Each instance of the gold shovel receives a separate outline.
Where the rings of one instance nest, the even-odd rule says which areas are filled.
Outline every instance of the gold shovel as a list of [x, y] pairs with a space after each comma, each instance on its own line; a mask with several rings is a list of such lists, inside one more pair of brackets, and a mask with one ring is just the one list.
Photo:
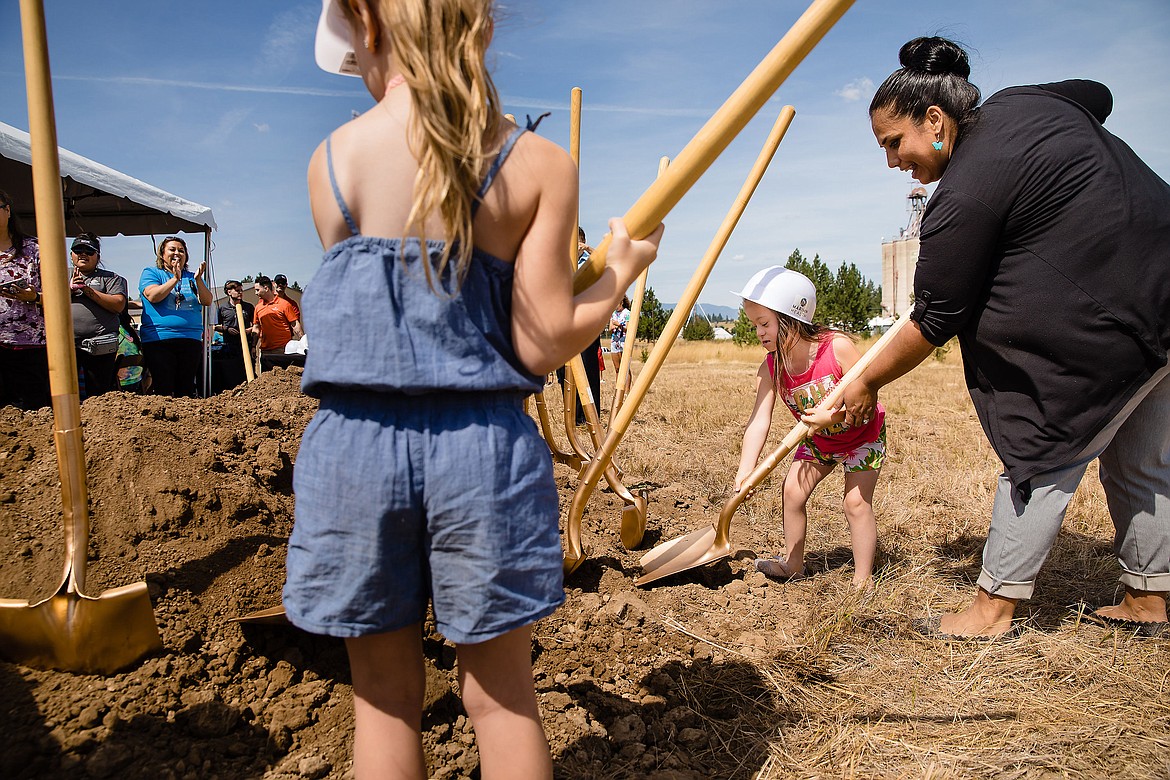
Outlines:
[[581, 529], [584, 507], [598, 481], [600, 473], [615, 450], [673, 345], [717, 260], [780, 144], [795, 115], [793, 106], [785, 106], [779, 114], [765, 143], [736, 199], [704, 255], [632, 387], [629, 395], [611, 424], [607, 438], [595, 458], [585, 469], [573, 498], [566, 524], [563, 566], [564, 574], [570, 574], [581, 565], [588, 552], [582, 544]]
[[[760, 463], [721, 511], [716, 524], [659, 544], [639, 559], [643, 574], [635, 579], [635, 584], [641, 586], [676, 573], [729, 557], [731, 550], [729, 535], [731, 519], [736, 509], [746, 498], [809, 433], [809, 427], [800, 421], [783, 440], [778, 448]], [[845, 374], [830, 393], [818, 404], [818, 408], [831, 409], [837, 407], [848, 385], [862, 375], [871, 362], [880, 354], [909, 321], [908, 315], [904, 314]]]
[[252, 359], [250, 346], [248, 341], [247, 330], [244, 326], [244, 319], [242, 305], [238, 303], [234, 306], [237, 318], [237, 325], [240, 335], [241, 345], [246, 377], [246, 379], [249, 383], [255, 379], [255, 374], [252, 365]]
[[[651, 233], [778, 89], [788, 76], [850, 7], [855, 0], [814, 0], [792, 27], [671, 162], [665, 174], [654, 181], [622, 217], [631, 237], [641, 240]], [[605, 271], [605, 260], [612, 237], [607, 234], [590, 257], [574, 275], [574, 294], [578, 294], [596, 282]]]
[[112, 674], [162, 647], [145, 581], [105, 591], [95, 598], [84, 593], [89, 531], [85, 460], [81, 428], [79, 392], [66, 267], [63, 208], [60, 193], [60, 175], [43, 9], [40, 0], [20, 0], [33, 160], [34, 192], [40, 249], [46, 336], [54, 418], [54, 433], [61, 484], [66, 559], [61, 583], [53, 596], [33, 604], [26, 600], [0, 599], [0, 651], [7, 659], [23, 665], [84, 673]]
[[[619, 363], [615, 385], [615, 390], [610, 410], [609, 426], [612, 427], [614, 419], [625, 398], [627, 391], [625, 378], [629, 375], [633, 349], [637, 336], [643, 302], [647, 285], [649, 266], [638, 277], [627, 326], [627, 339], [630, 348], [623, 350]], [[669, 157], [664, 156], [659, 159], [658, 177], [662, 177], [669, 165]]]

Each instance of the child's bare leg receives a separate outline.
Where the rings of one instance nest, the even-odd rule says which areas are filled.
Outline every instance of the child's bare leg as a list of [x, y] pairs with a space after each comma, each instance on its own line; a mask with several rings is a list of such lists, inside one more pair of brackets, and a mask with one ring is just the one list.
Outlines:
[[420, 736], [421, 721], [425, 684], [420, 625], [414, 625], [392, 632], [346, 640], [353, 682], [355, 721], [354, 750], [354, 776], [359, 780], [370, 778], [425, 778], [427, 774]]
[[807, 527], [807, 503], [815, 487], [831, 472], [833, 467], [821, 465], [811, 461], [794, 461], [785, 479], [783, 491], [783, 524], [786, 553], [785, 567], [790, 576], [796, 576], [804, 573], [804, 557]]
[[552, 778], [552, 766], [548, 743], [540, 718], [531, 669], [531, 626], [526, 626], [484, 643], [458, 645], [459, 681], [464, 705], [476, 733], [481, 761], [481, 776], [486, 780], [497, 778]]
[[857, 588], [864, 587], [871, 582], [877, 541], [877, 530], [876, 519], [872, 504], [874, 490], [881, 470], [872, 471], [846, 472], [845, 481], [844, 511], [850, 530], [855, 569], [853, 584]]

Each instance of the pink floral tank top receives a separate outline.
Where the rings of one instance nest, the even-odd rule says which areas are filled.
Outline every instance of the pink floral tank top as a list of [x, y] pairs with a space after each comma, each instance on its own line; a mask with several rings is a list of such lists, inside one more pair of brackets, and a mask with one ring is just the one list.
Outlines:
[[[832, 346], [833, 338], [829, 337], [821, 341], [812, 364], [807, 370], [794, 376], [781, 369], [779, 394], [794, 417], [798, 422], [804, 410], [813, 408], [834, 389], [844, 373], [834, 353]], [[876, 415], [866, 426], [848, 427], [842, 421], [818, 432], [812, 436], [816, 445], [824, 454], [836, 454], [848, 452], [865, 443], [878, 439], [884, 420], [884, 407], [878, 402]], [[767, 359], [770, 375], [775, 376], [777, 370], [774, 353], [768, 353]]]

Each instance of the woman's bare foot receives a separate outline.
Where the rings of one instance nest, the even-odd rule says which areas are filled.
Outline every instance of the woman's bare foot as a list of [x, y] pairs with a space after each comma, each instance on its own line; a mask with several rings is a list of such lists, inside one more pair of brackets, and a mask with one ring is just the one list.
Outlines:
[[795, 564], [778, 558], [758, 559], [754, 562], [756, 569], [771, 578], [784, 581], [802, 578], [804, 574], [803, 562]]
[[960, 612], [941, 615], [938, 631], [942, 634], [953, 636], [990, 637], [1005, 633], [1012, 629], [1012, 619], [1017, 600], [989, 594], [980, 587], [972, 604]]
[[1143, 623], [1165, 623], [1167, 619], [1167, 604], [1166, 593], [1161, 592], [1139, 591], [1127, 587], [1123, 598], [1120, 604], [1100, 608], [1094, 612], [1097, 616], [1110, 619]]
[[866, 592], [872, 592], [875, 588], [874, 578], [870, 575], [862, 577], [855, 575], [852, 584], [855, 590]]

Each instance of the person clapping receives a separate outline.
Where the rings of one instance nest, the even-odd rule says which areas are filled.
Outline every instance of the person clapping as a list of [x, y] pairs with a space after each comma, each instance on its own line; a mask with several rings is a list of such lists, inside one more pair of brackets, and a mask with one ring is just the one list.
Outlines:
[[139, 286], [143, 307], [141, 333], [144, 353], [153, 381], [154, 394], [177, 397], [197, 395], [202, 357], [203, 319], [202, 308], [210, 305], [213, 297], [203, 280], [206, 264], [202, 261], [194, 274], [187, 271], [188, 253], [185, 241], [175, 235], [164, 239], [157, 249], [155, 267], [144, 269], [140, 277]]

